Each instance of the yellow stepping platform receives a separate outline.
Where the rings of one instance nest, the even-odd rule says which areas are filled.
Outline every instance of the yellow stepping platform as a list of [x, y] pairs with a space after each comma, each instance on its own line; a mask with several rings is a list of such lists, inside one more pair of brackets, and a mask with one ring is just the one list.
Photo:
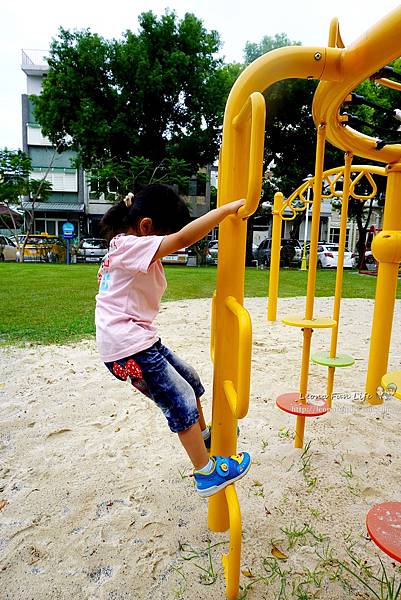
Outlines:
[[381, 382], [382, 386], [386, 389], [389, 385], [394, 384], [396, 387], [395, 393], [393, 394], [396, 398], [401, 399], [401, 371], [393, 371], [395, 372], [390, 372], [384, 375]]
[[338, 354], [334, 357], [330, 357], [330, 353], [326, 351], [314, 353], [311, 357], [311, 361], [315, 364], [317, 364], [329, 367], [345, 367], [353, 365], [355, 363], [355, 359], [352, 356], [344, 354]]
[[282, 322], [287, 325], [297, 327], [309, 329], [308, 328], [312, 329], [317, 328], [332, 328], [336, 326], [336, 321], [331, 318], [327, 317], [318, 317], [310, 319], [305, 319], [302, 315], [293, 314], [283, 317]]

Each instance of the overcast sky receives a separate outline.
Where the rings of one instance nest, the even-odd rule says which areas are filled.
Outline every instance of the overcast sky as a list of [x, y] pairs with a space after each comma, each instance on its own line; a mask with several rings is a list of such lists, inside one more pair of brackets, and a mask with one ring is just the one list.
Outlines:
[[203, 20], [207, 29], [217, 29], [224, 44], [223, 53], [228, 61], [241, 61], [244, 46], [247, 41], [258, 42], [265, 35], [285, 32], [291, 39], [301, 41], [303, 45], [318, 46], [327, 44], [329, 23], [332, 17], [338, 16], [343, 39], [346, 45], [358, 37], [378, 20], [401, 3], [395, 0], [338, 0], [331, 2], [324, 0], [248, 0], [242, 3], [231, 0], [116, 0], [105, 2], [86, 2], [82, 0], [70, 0], [66, 2], [21, 0], [7, 3], [3, 0], [1, 4], [0, 23], [0, 71], [1, 75], [0, 104], [0, 147], [21, 148], [21, 94], [26, 92], [26, 77], [21, 70], [21, 49], [46, 49], [60, 26], [71, 29], [87, 28], [107, 38], [118, 38], [126, 29], [137, 30], [137, 15], [146, 10], [152, 10], [160, 16], [166, 8], [174, 9], [180, 17], [186, 12], [192, 12]]

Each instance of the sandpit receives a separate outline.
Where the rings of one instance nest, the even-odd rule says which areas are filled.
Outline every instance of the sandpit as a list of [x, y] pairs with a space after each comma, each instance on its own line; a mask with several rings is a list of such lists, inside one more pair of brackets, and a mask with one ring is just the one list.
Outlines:
[[[98, 359], [94, 339], [62, 346], [1, 347], [0, 426], [1, 469], [0, 474], [0, 597], [4, 600], [157, 600], [174, 598], [215, 600], [224, 598], [224, 579], [220, 559], [228, 538], [226, 534], [211, 534], [207, 528], [207, 503], [194, 494], [189, 463], [158, 409], [131, 387], [114, 379]], [[292, 448], [293, 418], [274, 407], [277, 394], [297, 389], [301, 355], [301, 336], [298, 330], [265, 321], [265, 299], [246, 299], [253, 323], [253, 353], [250, 413], [242, 423], [238, 447], [252, 453], [253, 465], [248, 477], [237, 485], [243, 518], [242, 586], [244, 598], [324, 598], [330, 600], [373, 597], [350, 575], [351, 592], [340, 579], [332, 578], [335, 560], [349, 560], [349, 551], [377, 566], [381, 554], [366, 536], [365, 514], [377, 502], [401, 499], [401, 461], [399, 447], [400, 401], [393, 398], [376, 407], [362, 406], [373, 301], [357, 299], [343, 301], [338, 349], [357, 358], [354, 367], [337, 370], [334, 390], [340, 394], [330, 414], [308, 421], [306, 432], [307, 453]], [[205, 412], [210, 415], [212, 371], [209, 355], [210, 300], [193, 300], [164, 303], [158, 321], [161, 340], [197, 368], [206, 387]], [[401, 369], [401, 346], [398, 333], [401, 316], [401, 304], [397, 301], [389, 369]], [[326, 369], [311, 365], [310, 393], [325, 393]], [[279, 301], [279, 313], [303, 311], [304, 299], [291, 298]], [[330, 332], [318, 331], [313, 337], [313, 350], [327, 350]], [[333, 299], [316, 299], [316, 313], [330, 316]], [[316, 574], [305, 585], [314, 596], [299, 596], [300, 585], [309, 571]], [[274, 547], [286, 554], [287, 560], [274, 559]], [[391, 562], [382, 557], [390, 575], [396, 571]], [[286, 595], [278, 596], [283, 584]]]

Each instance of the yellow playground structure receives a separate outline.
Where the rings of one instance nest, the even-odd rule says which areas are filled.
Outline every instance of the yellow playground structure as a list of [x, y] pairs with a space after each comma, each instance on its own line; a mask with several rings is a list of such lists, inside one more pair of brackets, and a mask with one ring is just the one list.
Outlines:
[[[219, 168], [218, 205], [243, 197], [247, 201], [237, 215], [226, 219], [220, 226], [217, 284], [212, 306], [211, 352], [214, 365], [211, 454], [231, 455], [236, 452], [238, 419], [245, 417], [248, 411], [251, 355], [251, 318], [243, 306], [247, 218], [257, 209], [261, 192], [264, 150], [265, 102], [262, 92], [276, 82], [288, 78], [304, 78], [320, 80], [313, 102], [312, 111], [317, 134], [315, 173], [312, 181], [313, 191], [309, 262], [305, 310], [303, 314], [283, 317], [283, 323], [301, 329], [303, 341], [299, 390], [285, 394], [277, 399], [278, 406], [296, 416], [295, 446], [300, 449], [303, 445], [305, 418], [326, 413], [331, 403], [335, 367], [353, 363], [353, 358], [336, 353], [342, 282], [342, 264], [340, 251], [333, 312], [330, 316], [315, 316], [314, 307], [322, 183], [327, 174], [324, 170], [324, 156], [326, 140], [345, 152], [345, 166], [338, 172], [343, 179], [340, 247], [344, 248], [348, 199], [355, 196], [355, 173], [369, 177], [374, 173], [387, 176], [383, 229], [374, 239], [372, 250], [379, 264], [366, 385], [367, 398], [372, 404], [382, 401], [375, 392], [382, 381], [401, 382], [401, 373], [386, 375], [399, 265], [401, 261], [401, 144], [368, 136], [355, 130], [340, 109], [351, 92], [365, 79], [373, 77], [378, 84], [401, 91], [401, 84], [387, 65], [401, 54], [401, 7], [398, 7], [350, 46], [345, 47], [341, 38], [337, 18], [330, 25], [328, 47], [307, 47], [293, 46], [274, 50], [254, 61], [238, 78], [228, 98], [225, 114]], [[234, 599], [238, 596], [242, 530], [240, 509], [235, 487], [231, 485], [209, 499], [208, 521], [210, 529], [216, 532], [230, 530], [229, 555], [223, 556], [227, 598]], [[319, 328], [332, 328], [331, 349], [326, 353], [312, 356], [313, 362], [328, 366], [327, 399], [315, 404], [308, 402], [308, 383], [312, 333]], [[277, 194], [274, 202], [275, 244], [270, 285], [269, 319], [275, 316], [278, 280], [280, 228], [284, 207], [294, 208], [293, 198], [284, 201], [282, 194]], [[351, 165], [354, 154], [371, 161], [383, 163], [385, 167], [359, 166], [360, 171]], [[299, 191], [305, 207], [307, 202]]]

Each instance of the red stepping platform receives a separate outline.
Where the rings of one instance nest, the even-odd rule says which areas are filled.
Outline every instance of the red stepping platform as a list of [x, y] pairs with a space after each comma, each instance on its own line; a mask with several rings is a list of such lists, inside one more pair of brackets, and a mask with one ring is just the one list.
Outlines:
[[294, 415], [307, 417], [320, 416], [328, 412], [329, 408], [325, 400], [319, 399], [317, 405], [310, 402], [301, 403], [299, 399], [299, 392], [291, 392], [279, 396], [276, 401], [277, 406], [282, 410], [286, 412]]
[[367, 530], [372, 540], [383, 552], [396, 561], [401, 562], [401, 502], [387, 502], [374, 506], [368, 513], [366, 519]]

